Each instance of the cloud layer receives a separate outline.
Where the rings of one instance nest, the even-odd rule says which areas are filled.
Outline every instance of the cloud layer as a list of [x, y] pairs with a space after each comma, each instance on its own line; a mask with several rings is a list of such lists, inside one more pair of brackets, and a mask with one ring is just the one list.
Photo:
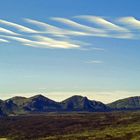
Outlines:
[[[74, 49], [85, 48], [82, 50], [86, 50], [86, 46], [90, 44], [84, 41], [84, 37], [92, 37], [90, 38], [99, 37], [106, 38], [127, 39], [139, 39], [140, 21], [140, 20], [138, 20], [134, 17], [122, 17], [115, 19], [103, 17], [88, 15], [78, 15], [80, 16], [76, 16], [69, 18], [57, 17], [53, 17], [46, 19], [46, 22], [32, 19], [22, 19], [23, 25], [13, 22], [1, 19], [0, 20], [0, 43], [7, 43], [9, 42], [14, 44], [16, 42], [24, 46], [34, 47], [41, 48], [53, 48]], [[101, 50], [97, 48], [96, 48], [96, 50]]]

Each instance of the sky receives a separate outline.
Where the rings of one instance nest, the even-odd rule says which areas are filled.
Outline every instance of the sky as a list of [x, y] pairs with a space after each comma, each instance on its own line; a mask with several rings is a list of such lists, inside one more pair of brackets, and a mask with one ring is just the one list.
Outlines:
[[21, 0], [1, 0], [0, 3], [0, 99], [6, 99], [15, 96], [24, 96], [28, 97], [37, 94], [42, 94], [57, 101], [60, 101], [73, 95], [79, 95], [86, 96], [94, 100], [99, 100], [106, 103], [119, 99], [131, 96], [140, 96], [140, 19], [139, 0], [119, 0], [115, 1], [111, 0], [106, 1], [104, 0], [55, 0]]

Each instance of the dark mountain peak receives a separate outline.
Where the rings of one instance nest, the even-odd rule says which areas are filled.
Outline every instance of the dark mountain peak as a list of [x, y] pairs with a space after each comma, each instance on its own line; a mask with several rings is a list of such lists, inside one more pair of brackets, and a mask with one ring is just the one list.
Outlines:
[[7, 102], [11, 102], [17, 105], [18, 106], [20, 106], [24, 104], [28, 99], [28, 98], [20, 96], [16, 96], [14, 97], [13, 97], [7, 100], [4, 101]]
[[41, 102], [39, 103], [43, 102], [41, 103], [45, 102], [47, 104], [56, 102], [40, 94], [37, 95], [33, 96], [29, 98], [28, 97], [28, 101], [35, 101], [33, 102], [37, 101], [35, 102]]
[[20, 102], [23, 102], [21, 101], [28, 99], [25, 97], [20, 96], [17, 96], [10, 98], [4, 101], [7, 101], [5, 102], [12, 101], [15, 103]]
[[85, 98], [83, 96], [79, 95], [74, 95], [69, 98]]
[[76, 95], [72, 96], [61, 102], [74, 101], [72, 102], [79, 101], [80, 101], [84, 99], [87, 99], [87, 97], [84, 97], [79, 95]]
[[41, 94], [38, 94], [33, 96], [31, 97], [45, 97], [45, 96]]
[[36, 112], [44, 112], [51, 111], [55, 111], [59, 110], [60, 106], [59, 103], [56, 102], [40, 94], [38, 95], [36, 95], [32, 97], [28, 98], [28, 100], [24, 106], [24, 110], [25, 109], [29, 111]]
[[33, 96], [28, 99], [49, 99], [41, 94], [39, 94], [34, 96]]
[[12, 100], [17, 100], [26, 99], [28, 98], [20, 96], [16, 96], [9, 99]]
[[81, 96], [77, 95], [73, 96], [61, 102], [62, 106], [62, 107], [64, 110], [73, 111], [95, 111], [99, 110], [97, 111], [102, 111], [107, 110], [107, 109], [106, 105], [100, 102], [92, 101], [90, 100], [86, 97]]
[[140, 101], [140, 96], [133, 96], [135, 97], [126, 98], [128, 99], [138, 101]]

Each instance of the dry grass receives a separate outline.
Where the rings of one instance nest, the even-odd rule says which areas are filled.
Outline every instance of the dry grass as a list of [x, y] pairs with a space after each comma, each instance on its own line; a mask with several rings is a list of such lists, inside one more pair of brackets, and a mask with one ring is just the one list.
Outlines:
[[6, 137], [10, 139], [17, 140], [72, 140], [125, 140], [139, 140], [140, 138], [140, 112], [112, 112], [108, 113], [83, 113], [75, 114], [77, 113], [69, 114], [52, 114], [44, 115], [22, 116], [17, 116], [2, 118], [0, 120], [0, 137]]

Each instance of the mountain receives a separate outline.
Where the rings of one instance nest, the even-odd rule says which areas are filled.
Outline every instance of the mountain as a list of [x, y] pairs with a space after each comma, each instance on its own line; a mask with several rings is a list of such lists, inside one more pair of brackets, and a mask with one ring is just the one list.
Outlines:
[[[60, 110], [60, 106], [59, 103], [56, 102], [41, 95], [37, 95], [29, 98], [21, 97], [17, 96], [9, 99], [4, 102], [2, 108], [6, 114], [25, 114], [34, 113], [39, 112], [37, 113], [44, 112], [56, 111]], [[11, 105], [7, 106], [7, 104], [8, 103]]]
[[2, 112], [1, 106], [3, 102], [4, 101], [0, 100], [0, 117], [4, 115], [3, 110]]
[[86, 97], [78, 96], [74, 95], [76, 96], [73, 96], [61, 102], [62, 109], [68, 111], [106, 111], [108, 109], [105, 104], [104, 104], [100, 102], [90, 100]]
[[6, 101], [10, 100], [15, 104], [19, 106], [21, 106], [26, 102], [28, 98], [23, 97], [19, 96], [15, 96], [15, 97], [9, 99]]
[[7, 101], [2, 101], [0, 104], [0, 110], [2, 114], [14, 114], [15, 110], [16, 111], [18, 107], [15, 103], [14, 104], [12, 100], [5, 100]]
[[12, 115], [31, 114], [45, 113], [52, 112], [83, 112], [104, 112], [118, 110], [140, 110], [140, 96], [131, 97], [119, 100], [116, 101], [106, 105], [101, 102], [93, 100], [90, 100], [86, 97], [76, 95], [69, 98], [61, 102], [56, 102], [42, 95], [38, 95], [28, 98], [18, 96], [2, 101], [4, 100], [0, 100], [0, 116], [8, 115]]
[[50, 99], [45, 97], [46, 96], [41, 95], [38, 95], [34, 96], [30, 98], [27, 99], [23, 106], [24, 109], [31, 112], [46, 112], [55, 111], [59, 111], [61, 108], [60, 104]]
[[4, 101], [0, 101], [0, 114], [14, 115], [27, 114], [31, 114], [35, 113], [35, 114], [39, 113], [56, 112], [62, 112], [79, 111], [89, 112], [102, 111], [107, 111], [110, 109], [106, 105], [100, 102], [90, 100], [86, 97], [78, 96], [73, 96], [61, 102], [56, 102], [42, 95], [38, 95], [28, 98], [17, 96]]
[[134, 96], [136, 97], [131, 97], [119, 100], [116, 101], [109, 104], [108, 105], [110, 108], [120, 110], [135, 110], [140, 109], [140, 96]]
[[3, 100], [0, 100], [0, 107], [3, 102]]
[[4, 112], [0, 109], [0, 117], [5, 116]]

